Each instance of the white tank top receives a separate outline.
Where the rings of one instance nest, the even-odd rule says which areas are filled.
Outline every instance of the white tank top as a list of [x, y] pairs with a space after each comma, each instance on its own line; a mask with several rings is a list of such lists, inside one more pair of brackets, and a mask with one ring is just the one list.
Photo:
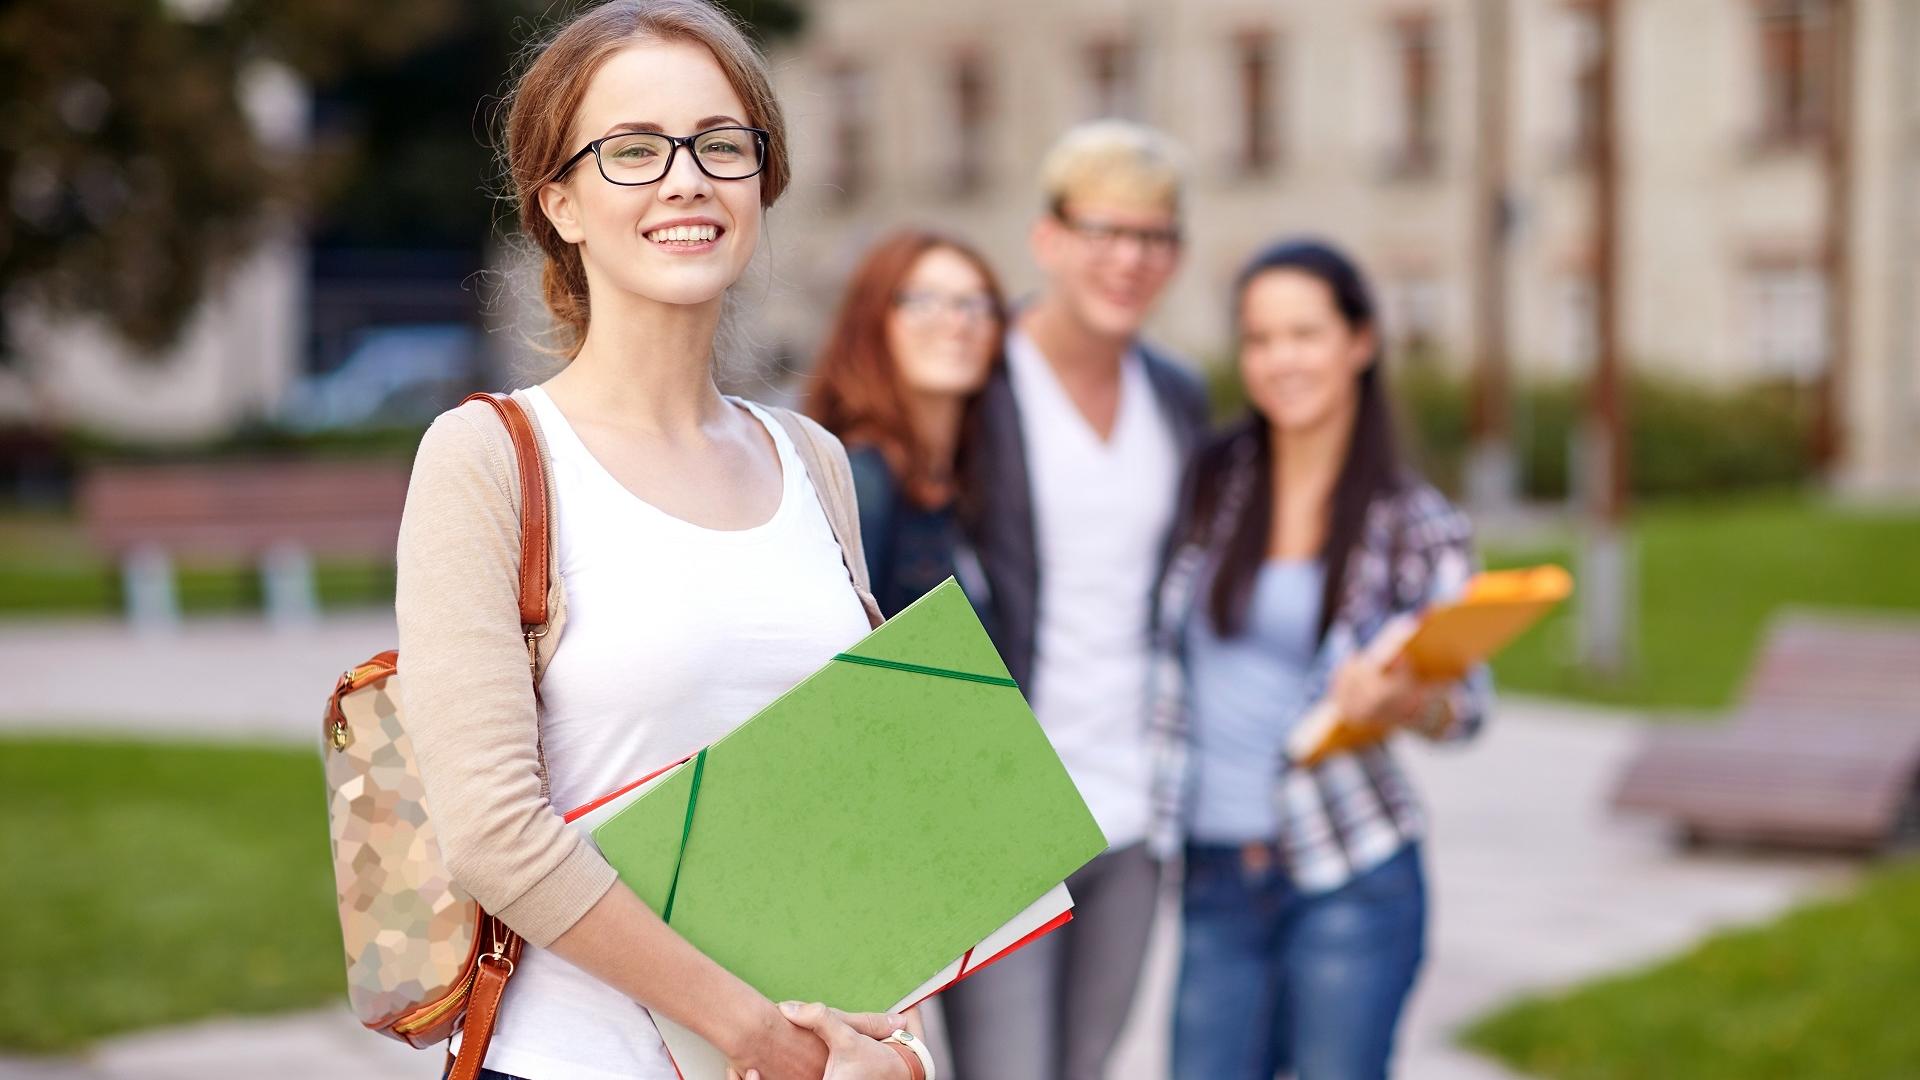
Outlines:
[[[766, 426], [778, 449], [783, 481], [780, 507], [763, 525], [733, 532], [707, 529], [667, 514], [630, 493], [595, 459], [542, 388], [527, 392], [549, 446], [555, 495], [559, 565], [566, 589], [568, 621], [541, 683], [541, 730], [555, 810], [570, 810], [712, 743], [861, 638], [869, 628], [810, 478], [779, 422], [755, 405], [740, 401]], [[675, 1080], [676, 1075], [648, 1013], [630, 998], [547, 951], [528, 946], [507, 989], [485, 1067], [534, 1080]]]

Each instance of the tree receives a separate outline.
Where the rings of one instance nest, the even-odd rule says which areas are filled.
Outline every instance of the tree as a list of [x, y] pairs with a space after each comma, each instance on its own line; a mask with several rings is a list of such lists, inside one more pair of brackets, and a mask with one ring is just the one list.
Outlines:
[[[407, 0], [11, 0], [0, 10], [0, 207], [0, 355], [5, 352], [7, 303], [24, 302], [58, 313], [103, 315], [134, 343], [154, 350], [172, 341], [206, 287], [248, 249], [269, 209], [355, 223], [356, 238], [408, 242], [413, 221], [446, 206], [472, 205], [482, 180], [491, 178], [489, 151], [473, 113], [551, 8], [534, 0]], [[330, 129], [309, 149], [263, 146], [253, 137], [240, 86], [263, 60], [285, 64], [347, 112], [378, 120]], [[798, 29], [799, 11], [789, 2], [727, 4], [775, 37]], [[430, 97], [436, 108], [424, 114], [395, 92], [430, 75], [436, 65], [409, 66], [425, 52], [458, 77]], [[441, 233], [473, 225], [457, 215], [434, 226]]]

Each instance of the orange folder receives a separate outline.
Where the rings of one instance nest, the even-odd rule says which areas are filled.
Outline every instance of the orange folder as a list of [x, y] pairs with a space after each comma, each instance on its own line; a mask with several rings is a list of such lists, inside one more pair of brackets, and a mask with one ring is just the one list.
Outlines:
[[[1524, 569], [1484, 572], [1471, 579], [1458, 599], [1433, 605], [1419, 615], [1402, 616], [1388, 623], [1364, 651], [1384, 666], [1405, 661], [1422, 681], [1443, 682], [1461, 678], [1474, 666], [1484, 662], [1572, 594], [1572, 577], [1564, 568], [1550, 564]], [[1369, 726], [1348, 723], [1329, 698], [1312, 707], [1288, 740], [1288, 754], [1295, 763], [1312, 766], [1333, 754], [1355, 749], [1379, 740], [1385, 734]]]

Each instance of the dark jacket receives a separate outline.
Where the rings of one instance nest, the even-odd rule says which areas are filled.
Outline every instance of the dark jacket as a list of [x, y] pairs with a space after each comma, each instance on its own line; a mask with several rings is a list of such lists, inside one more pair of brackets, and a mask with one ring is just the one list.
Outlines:
[[891, 618], [951, 576], [959, 582], [985, 623], [991, 628], [991, 612], [986, 600], [990, 593], [960, 529], [953, 504], [928, 509], [911, 501], [878, 447], [857, 443], [849, 447], [849, 461], [854, 481], [864, 548], [872, 591], [885, 617]]
[[[1031, 698], [1038, 619], [1037, 614], [1040, 579], [1032, 497], [1018, 403], [1005, 363], [997, 367], [982, 393], [974, 423], [963, 448], [968, 493], [962, 503], [965, 528], [990, 587], [994, 640], [1011, 674]], [[1200, 380], [1175, 362], [1142, 343], [1146, 375], [1184, 457], [1196, 448], [1207, 429], [1207, 396]]]

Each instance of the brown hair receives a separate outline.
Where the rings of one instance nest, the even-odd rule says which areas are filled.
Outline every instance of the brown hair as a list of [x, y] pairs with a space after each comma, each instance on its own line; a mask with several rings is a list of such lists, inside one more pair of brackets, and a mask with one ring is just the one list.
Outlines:
[[806, 404], [806, 412], [849, 444], [867, 444], [879, 449], [909, 499], [922, 507], [938, 506], [959, 486], [942, 481], [913, 427], [906, 388], [888, 342], [886, 328], [898, 291], [918, 260], [931, 250], [948, 249], [970, 262], [981, 276], [993, 305], [996, 343], [1004, 336], [1006, 318], [1002, 292], [988, 262], [968, 244], [938, 233], [911, 229], [891, 233], [872, 248], [849, 281], [839, 309], [815, 365], [816, 382]]
[[576, 113], [594, 75], [609, 57], [640, 40], [688, 41], [708, 48], [746, 109], [746, 123], [769, 131], [766, 165], [760, 176], [762, 206], [772, 206], [791, 179], [783, 114], [773, 94], [767, 62], [732, 17], [703, 0], [612, 0], [579, 13], [559, 28], [539, 50], [508, 96], [504, 154], [522, 232], [540, 246], [545, 260], [542, 279], [544, 300], [562, 332], [562, 344], [554, 351], [571, 360], [584, 342], [589, 316], [588, 284], [578, 248], [562, 239], [539, 205], [539, 193], [553, 174], [578, 148], [569, 142]]

